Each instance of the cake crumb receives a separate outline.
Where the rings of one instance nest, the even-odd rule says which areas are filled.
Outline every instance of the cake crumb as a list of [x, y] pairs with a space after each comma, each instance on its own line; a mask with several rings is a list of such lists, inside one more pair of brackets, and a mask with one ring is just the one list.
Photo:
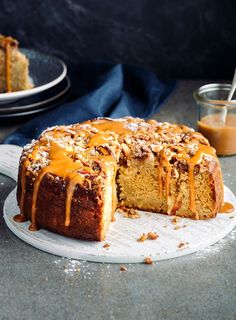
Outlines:
[[136, 240], [139, 242], [143, 242], [148, 239], [147, 235], [144, 233]]
[[106, 243], [103, 245], [103, 249], [104, 248], [108, 250], [110, 246], [110, 244]]
[[159, 236], [156, 232], [148, 232], [147, 234], [143, 233], [137, 240], [139, 242], [144, 242], [146, 240], [155, 240], [160, 237]]
[[120, 269], [121, 272], [123, 272], [127, 271], [127, 268], [125, 266], [121, 266]]
[[174, 226], [174, 230], [178, 230], [182, 228], [185, 228], [189, 225], [185, 224], [183, 225], [179, 226], [181, 225], [176, 225]]
[[143, 233], [137, 240], [139, 242], [143, 242], [147, 240], [155, 240], [160, 236], [155, 232], [148, 232], [147, 234]]
[[171, 222], [174, 224], [176, 224], [181, 221], [181, 218], [177, 216], [174, 216], [171, 218]]
[[119, 208], [122, 213], [123, 217], [131, 219], [136, 219], [140, 218], [140, 214], [138, 213], [136, 209], [129, 208], [123, 207]]
[[187, 245], [188, 244], [190, 243], [186, 242], [182, 242], [184, 241], [180, 242], [178, 245], [178, 248], [181, 248]]
[[159, 236], [157, 233], [153, 232], [149, 232], [147, 235], [147, 238], [150, 240], [156, 240]]
[[149, 257], [146, 257], [144, 260], [144, 264], [148, 264], [149, 265], [153, 264], [153, 260]]

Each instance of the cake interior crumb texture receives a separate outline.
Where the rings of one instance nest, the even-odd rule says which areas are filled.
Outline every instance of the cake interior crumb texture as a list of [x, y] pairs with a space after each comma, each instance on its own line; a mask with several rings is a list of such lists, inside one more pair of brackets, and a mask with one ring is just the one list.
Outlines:
[[24, 148], [20, 162], [17, 197], [21, 212], [20, 217], [22, 221], [29, 219], [31, 223], [31, 230], [43, 228], [71, 237], [89, 240], [105, 240], [107, 230], [111, 222], [115, 220], [115, 212], [118, 207], [132, 208], [194, 219], [207, 219], [215, 217], [223, 202], [223, 188], [221, 170], [215, 151], [201, 134], [185, 126], [166, 123], [159, 123], [154, 120], [146, 121], [138, 118], [127, 117], [119, 119], [100, 118], [69, 126], [58, 126], [45, 130], [39, 138]]
[[18, 41], [10, 37], [5, 37], [0, 34], [0, 92], [11, 92], [29, 89], [33, 87], [29, 80], [29, 61], [27, 57], [22, 53], [20, 51], [18, 47]]

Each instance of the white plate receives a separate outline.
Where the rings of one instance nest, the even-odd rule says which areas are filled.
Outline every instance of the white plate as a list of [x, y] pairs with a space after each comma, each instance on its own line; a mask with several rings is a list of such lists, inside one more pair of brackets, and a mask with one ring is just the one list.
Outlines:
[[[146, 257], [151, 257], [153, 261], [169, 259], [186, 255], [197, 251], [214, 244], [227, 235], [233, 229], [236, 224], [236, 212], [229, 214], [218, 214], [216, 218], [203, 221], [196, 221], [188, 219], [181, 219], [179, 225], [181, 229], [175, 230], [175, 226], [171, 221], [171, 217], [159, 214], [140, 212], [141, 217], [138, 219], [128, 219], [117, 213], [115, 222], [111, 224], [108, 232], [106, 241], [102, 242], [96, 242], [82, 241], [64, 237], [42, 229], [36, 232], [32, 232], [28, 230], [29, 222], [21, 223], [16, 223], [12, 217], [20, 212], [16, 202], [16, 190], [13, 190], [5, 201], [4, 208], [4, 218], [7, 225], [12, 232], [18, 237], [29, 244], [39, 249], [55, 255], [71, 258], [96, 262], [111, 263], [134, 263], [143, 262]], [[148, 232], [157, 232], [160, 237], [156, 240], [148, 240], [144, 242], [136, 242], [142, 233]], [[225, 186], [225, 201], [232, 203], [236, 209], [236, 198], [232, 192]], [[189, 243], [180, 248], [178, 247], [181, 242]], [[106, 242], [110, 245], [109, 250], [103, 247]], [[182, 227], [186, 224], [188, 226]]]
[[48, 89], [54, 86], [64, 79], [67, 73], [67, 68], [64, 62], [54, 57], [38, 52], [34, 50], [24, 49], [19, 50], [28, 57], [29, 61], [29, 68], [30, 78], [34, 85], [35, 86], [31, 89], [14, 92], [6, 93], [0, 93], [0, 103], [8, 103], [18, 99], [27, 97], [43, 91]]

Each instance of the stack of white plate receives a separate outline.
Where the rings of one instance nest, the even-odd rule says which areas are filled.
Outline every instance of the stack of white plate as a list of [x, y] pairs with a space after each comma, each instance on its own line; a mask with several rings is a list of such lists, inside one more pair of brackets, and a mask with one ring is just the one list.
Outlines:
[[67, 68], [64, 62], [54, 57], [43, 54], [33, 50], [21, 49], [22, 54], [23, 53], [28, 57], [30, 66], [29, 71], [30, 80], [33, 84], [33, 88], [31, 89], [8, 93], [0, 93], [0, 120], [7, 120], [27, 117], [48, 110], [57, 106], [63, 102], [68, 98], [70, 86], [70, 80], [67, 74]]

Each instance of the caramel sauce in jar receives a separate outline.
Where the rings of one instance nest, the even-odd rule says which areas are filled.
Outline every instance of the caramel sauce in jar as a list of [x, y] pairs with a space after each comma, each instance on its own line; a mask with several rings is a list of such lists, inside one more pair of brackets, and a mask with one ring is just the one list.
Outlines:
[[211, 114], [204, 117], [198, 122], [198, 129], [209, 141], [211, 145], [215, 148], [218, 155], [229, 155], [236, 154], [236, 114], [231, 114], [229, 113], [226, 117], [226, 122], [222, 122], [220, 114]]
[[236, 101], [235, 99], [228, 101], [229, 93], [231, 89], [231, 84], [221, 83], [212, 83], [203, 86], [196, 90], [193, 95], [196, 101], [198, 108], [198, 130], [208, 139], [210, 143], [216, 150], [217, 155], [223, 156], [227, 156], [236, 154]]

